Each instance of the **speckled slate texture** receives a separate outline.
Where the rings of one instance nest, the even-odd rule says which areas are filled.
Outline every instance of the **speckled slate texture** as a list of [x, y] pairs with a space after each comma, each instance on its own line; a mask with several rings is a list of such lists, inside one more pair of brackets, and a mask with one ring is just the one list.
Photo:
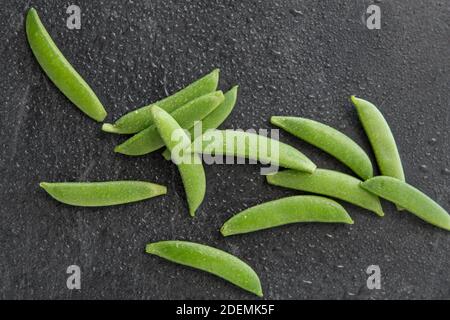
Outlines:
[[[75, 108], [44, 75], [27, 45], [24, 28], [24, 15], [28, 7], [35, 6], [53, 38], [68, 59], [93, 88], [109, 112], [107, 120], [112, 121], [125, 112], [163, 97], [216, 67], [221, 69], [220, 87], [225, 90], [235, 84], [240, 84], [238, 105], [222, 128], [272, 128], [268, 120], [271, 115], [296, 115], [310, 117], [339, 128], [371, 152], [368, 143], [348, 98], [351, 93], [367, 98], [378, 105], [388, 120], [397, 139], [408, 181], [423, 190], [445, 207], [450, 209], [450, 89], [450, 2], [442, 0], [376, 1], [382, 10], [382, 29], [377, 31], [367, 30], [361, 18], [371, 1], [280, 1], [76, 1], [82, 10], [82, 30], [68, 30], [65, 26], [67, 1], [5, 1], [0, 12], [0, 198], [0, 298], [113, 299], [253, 299], [251, 295], [213, 276], [172, 264], [144, 253], [146, 242], [169, 239], [184, 239], [212, 245], [237, 255], [253, 266], [261, 278], [266, 299], [337, 299], [450, 298], [450, 235], [421, 221], [406, 212], [398, 213], [392, 204], [383, 201], [386, 215], [382, 220], [369, 212], [343, 202], [355, 221], [354, 226], [306, 224], [289, 226], [225, 239], [217, 232], [222, 223], [234, 213], [261, 202], [297, 193], [266, 185], [257, 165], [215, 165], [206, 167], [208, 186], [205, 202], [194, 219], [189, 217], [177, 168], [156, 153], [136, 159], [114, 154], [112, 150], [123, 138], [101, 132], [100, 127]], [[37, 186], [40, 181], [90, 181], [116, 179], [142, 179], [168, 185], [168, 196], [133, 204], [99, 209], [70, 207], [55, 202]], [[322, 152], [283, 132], [281, 140], [299, 148], [321, 167], [350, 172], [343, 166]], [[382, 290], [367, 290], [365, 269], [372, 264], [380, 265], [382, 275]], [[81, 290], [67, 290], [65, 269], [72, 264], [80, 265], [82, 271]]]

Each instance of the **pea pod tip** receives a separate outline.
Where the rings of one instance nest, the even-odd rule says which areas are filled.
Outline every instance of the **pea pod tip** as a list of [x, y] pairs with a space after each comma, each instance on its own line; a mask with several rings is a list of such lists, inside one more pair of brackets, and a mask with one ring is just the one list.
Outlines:
[[213, 93], [214, 97], [218, 98], [216, 99], [224, 100], [224, 95], [222, 90], [218, 90]]
[[47, 187], [48, 187], [49, 184], [46, 182], [41, 182], [40, 181], [39, 186], [44, 189]]
[[167, 187], [162, 185], [154, 185], [155, 191], [157, 194], [162, 195], [167, 194]]
[[271, 116], [270, 119], [270, 123], [272, 123], [272, 124], [276, 125], [280, 122], [278, 121], [282, 118], [279, 116]]
[[136, 156], [143, 155], [136, 152], [129, 152], [131, 151], [126, 149], [128, 148], [123, 144], [117, 146], [112, 150], [116, 153], [118, 153], [129, 156]]
[[36, 13], [37, 12], [35, 8], [34, 7], [30, 7], [27, 11], [27, 14]]
[[123, 155], [123, 149], [122, 151], [121, 145], [117, 145], [119, 146], [114, 147], [113, 151], [116, 153], [122, 153]]
[[358, 100], [358, 99], [355, 95], [351, 95], [350, 98], [350, 100], [354, 103], [352, 104], [356, 104]]
[[219, 232], [223, 235], [222, 236], [226, 237], [230, 235], [226, 229], [226, 227], [224, 226], [222, 226], [219, 231], [221, 231]]
[[114, 124], [106, 123], [104, 123], [101, 128], [102, 131], [112, 133], [119, 133], [120, 131]]
[[154, 245], [153, 247], [153, 243], [150, 243], [146, 245], [145, 250], [146, 253], [153, 254], [155, 253], [153, 249]]

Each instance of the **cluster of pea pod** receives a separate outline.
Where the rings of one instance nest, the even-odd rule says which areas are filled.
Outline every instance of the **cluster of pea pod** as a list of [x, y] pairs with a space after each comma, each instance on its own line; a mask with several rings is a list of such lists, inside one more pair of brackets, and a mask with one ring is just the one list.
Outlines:
[[[163, 156], [167, 159], [172, 158], [178, 167], [184, 186], [190, 214], [193, 216], [205, 197], [206, 181], [203, 166], [198, 155], [212, 150], [216, 153], [272, 162], [288, 170], [265, 176], [269, 184], [327, 196], [343, 200], [374, 212], [380, 216], [384, 216], [379, 197], [395, 203], [400, 210], [406, 209], [425, 221], [446, 230], [450, 230], [450, 217], [446, 211], [430, 198], [406, 182], [401, 162], [394, 138], [386, 121], [378, 109], [368, 101], [352, 97], [360, 119], [374, 151], [381, 176], [373, 177], [372, 163], [364, 150], [346, 135], [324, 124], [305, 118], [275, 116], [271, 118], [271, 123], [332, 155], [352, 170], [361, 179], [335, 171], [316, 168], [315, 164], [299, 151], [284, 143], [265, 137], [243, 132], [216, 129], [230, 114], [236, 102], [238, 87], [234, 87], [224, 94], [217, 90], [219, 71], [215, 70], [169, 97], [124, 115], [113, 124], [103, 123], [102, 131], [118, 134], [134, 134], [130, 138], [115, 148], [116, 152], [132, 156], [143, 155], [166, 147]], [[224, 223], [220, 231], [225, 236], [246, 233], [296, 222], [353, 223], [352, 219], [339, 203], [321, 196], [304, 195], [283, 198], [252, 207], [237, 214]], [[26, 32], [30, 46], [41, 67], [58, 88], [85, 114], [99, 122], [105, 119], [106, 111], [93, 91], [60, 52], [43, 25], [34, 8], [28, 11], [26, 19]], [[253, 269], [240, 259], [221, 250], [197, 243], [182, 241], [162, 241], [146, 245], [146, 252], [160, 256], [174, 262], [207, 271], [257, 295], [262, 296], [261, 282]], [[53, 183], [43, 182], [39, 185], [56, 200], [73, 206], [106, 206], [127, 203], [155, 197], [166, 193], [166, 187], [143, 181], [111, 181], [107, 182], [71, 182]], [[256, 138], [256, 149], [248, 145], [239, 153], [225, 145], [217, 145], [212, 148], [209, 141], [226, 141], [230, 138]], [[276, 144], [279, 151], [277, 157], [262, 159], [257, 146]], [[203, 139], [198, 143], [191, 141], [195, 121], [202, 121]], [[186, 128], [191, 135], [185, 133], [177, 143], [172, 140], [173, 131]], [[187, 154], [193, 158], [191, 162], [175, 161]], [[170, 152], [181, 143], [182, 152], [177, 155]], [[216, 134], [224, 139], [209, 139]]]

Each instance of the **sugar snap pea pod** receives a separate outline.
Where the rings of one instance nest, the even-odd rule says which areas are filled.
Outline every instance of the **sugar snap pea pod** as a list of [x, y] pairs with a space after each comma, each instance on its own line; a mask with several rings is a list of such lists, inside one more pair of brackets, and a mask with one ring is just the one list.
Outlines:
[[[377, 107], [368, 101], [352, 96], [351, 95], [351, 100], [357, 111], [359, 118], [368, 137], [375, 155], [378, 166], [382, 175], [389, 176], [405, 181], [405, 177], [400, 157], [394, 137], [387, 122]], [[401, 207], [397, 206], [398, 211], [403, 209]]]
[[372, 146], [381, 173], [386, 176], [390, 176], [404, 181], [405, 179], [402, 165], [396, 144], [392, 133], [389, 126], [381, 113], [375, 105], [365, 100], [352, 96], [351, 99], [358, 113], [359, 118]]
[[[189, 208], [189, 212], [191, 216], [195, 216], [195, 212], [202, 202], [204, 198], [206, 189], [206, 179], [205, 174], [200, 157], [196, 154], [191, 154], [188, 150], [191, 142], [188, 136], [172, 116], [161, 108], [154, 106], [152, 109], [152, 116], [158, 131], [167, 148], [172, 152], [172, 157], [177, 164], [183, 183]], [[174, 139], [175, 133], [179, 134], [178, 140]], [[175, 148], [179, 148], [181, 152], [173, 152]], [[189, 157], [188, 161], [186, 161], [186, 157]]]
[[[229, 115], [233, 109], [237, 100], [237, 96], [238, 86], [234, 86], [234, 87], [224, 94], [224, 101], [213, 111], [204, 118], [202, 120], [202, 133], [209, 129], [215, 129], [221, 124], [222, 124]], [[170, 160], [170, 152], [166, 149], [162, 154], [166, 160]], [[191, 137], [195, 136], [194, 135], [194, 128], [192, 127], [189, 131]]]
[[283, 129], [297, 137], [319, 148], [333, 156], [349, 167], [353, 171], [364, 180], [371, 178], [373, 174], [372, 164], [369, 157], [360, 146], [347, 136], [339, 131], [329, 126], [313, 120], [299, 117], [272, 116], [271, 123]]
[[316, 196], [292, 196], [264, 203], [247, 209], [237, 214], [223, 224], [220, 230], [223, 236], [227, 236], [251, 232], [283, 225], [302, 222], [342, 223], [353, 224], [353, 221], [344, 208], [339, 203], [327, 198]]
[[39, 184], [49, 195], [58, 201], [73, 206], [93, 207], [102, 206], [109, 206], [139, 201], [161, 195], [166, 194], [167, 190], [165, 186], [142, 181], [110, 181], [108, 182], [61, 182], [57, 183], [43, 182]]
[[35, 8], [28, 9], [26, 20], [26, 32], [29, 44], [38, 62], [51, 81], [60, 89], [62, 93], [82, 111], [91, 118], [97, 121], [103, 121], [107, 114], [103, 106], [91, 88], [67, 60], [58, 48], [42, 23]]
[[266, 177], [269, 184], [308, 192], [320, 194], [343, 200], [374, 212], [380, 216], [384, 215], [380, 202], [378, 198], [360, 187], [361, 180], [349, 175], [337, 171], [322, 169], [316, 169], [313, 174], [308, 174], [292, 170], [286, 170]]
[[[201, 120], [218, 107], [224, 100], [224, 96], [221, 91], [217, 91], [202, 96], [191, 101], [174, 111], [171, 115], [178, 123], [183, 128], [188, 129], [194, 126], [195, 121]], [[154, 151], [164, 146], [164, 142], [161, 138], [155, 125], [154, 124], [136, 134], [115, 148], [114, 151], [123, 154], [133, 156], [143, 155]]]
[[212, 130], [204, 133], [202, 136], [195, 139], [191, 146], [193, 151], [197, 153], [233, 156], [258, 160], [262, 162], [268, 163], [311, 173], [316, 169], [316, 165], [301, 152], [290, 146], [279, 141], [255, 134], [241, 131], [227, 130]]
[[215, 91], [217, 87], [219, 78], [219, 69], [216, 69], [179, 91], [170, 96], [151, 104], [132, 111], [119, 118], [114, 124], [105, 124], [102, 126], [102, 130], [110, 133], [127, 134], [133, 134], [145, 129], [154, 123], [151, 117], [151, 109], [153, 105], [156, 105], [169, 113], [171, 113], [180, 107], [192, 100], [208, 93]]
[[259, 278], [255, 271], [247, 264], [238, 258], [228, 253], [213, 247], [191, 242], [183, 241], [162, 241], [159, 242], [147, 244], [146, 248], [146, 252], [160, 257], [176, 263], [204, 271], [210, 273], [230, 282], [235, 285], [260, 297], [263, 296], [261, 285]]
[[433, 225], [444, 229], [450, 231], [450, 215], [437, 203], [419, 190], [403, 181], [398, 179], [386, 176], [378, 176], [361, 183], [361, 187], [370, 192], [380, 197], [390, 201], [403, 208], [409, 211], [421, 219]]

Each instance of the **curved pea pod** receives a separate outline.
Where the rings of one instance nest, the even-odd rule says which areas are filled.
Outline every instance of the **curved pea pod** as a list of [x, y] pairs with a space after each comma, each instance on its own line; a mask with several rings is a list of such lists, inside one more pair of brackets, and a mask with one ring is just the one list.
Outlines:
[[257, 134], [231, 130], [211, 130], [204, 133], [202, 136], [195, 139], [191, 146], [193, 152], [197, 153], [234, 156], [257, 160], [264, 163], [269, 163], [273, 165], [278, 165], [282, 167], [294, 169], [311, 173], [316, 169], [316, 165], [312, 161], [299, 151], [292, 147], [277, 140], [271, 139]]
[[227, 236], [251, 232], [294, 223], [305, 222], [338, 223], [353, 224], [353, 221], [344, 208], [339, 203], [327, 198], [316, 196], [292, 196], [264, 203], [247, 209], [237, 214], [224, 223], [220, 230], [223, 236]]
[[[183, 128], [188, 129], [193, 127], [195, 122], [201, 120], [217, 108], [224, 100], [224, 96], [221, 91], [217, 91], [202, 96], [191, 101], [174, 111], [171, 115], [178, 123]], [[115, 152], [127, 155], [134, 156], [144, 155], [159, 149], [164, 146], [164, 142], [161, 137], [155, 125], [152, 125], [136, 134], [118, 146], [114, 150]]]
[[[357, 111], [360, 120], [373, 149], [379, 169], [382, 175], [396, 178], [402, 181], [405, 181], [405, 177], [402, 164], [395, 140], [391, 130], [387, 122], [377, 107], [370, 102], [351, 95], [351, 100]], [[398, 211], [403, 208], [397, 206]]]
[[29, 44], [39, 64], [50, 79], [66, 97], [88, 116], [97, 121], [103, 121], [107, 114], [103, 106], [91, 88], [67, 60], [58, 48], [42, 23], [35, 8], [28, 9], [26, 20], [26, 32]]
[[351, 99], [358, 113], [359, 118], [368, 137], [374, 151], [377, 162], [381, 173], [386, 176], [390, 176], [404, 181], [405, 179], [402, 165], [396, 144], [392, 133], [389, 126], [381, 113], [375, 105], [365, 100], [352, 96]]
[[316, 169], [313, 174], [309, 174], [291, 170], [282, 171], [266, 177], [269, 184], [293, 189], [303, 191], [320, 194], [343, 200], [374, 212], [380, 216], [385, 216], [380, 203], [379, 198], [360, 187], [361, 180], [346, 174], [335, 171], [323, 169]]
[[313, 120], [298, 117], [271, 116], [271, 123], [283, 129], [297, 137], [319, 148], [338, 159], [364, 180], [371, 178], [373, 174], [372, 164], [369, 157], [360, 146], [347, 136], [339, 131], [329, 126]]
[[247, 264], [238, 258], [228, 253], [213, 247], [191, 242], [183, 241], [162, 241], [146, 245], [146, 252], [160, 257], [176, 263], [204, 271], [210, 273], [230, 282], [235, 285], [260, 297], [263, 296], [261, 285], [259, 278], [255, 271]]
[[414, 187], [398, 179], [386, 176], [378, 176], [361, 183], [361, 187], [370, 192], [380, 197], [390, 201], [403, 208], [409, 211], [421, 219], [433, 225], [441, 228], [450, 231], [450, 216], [442, 207], [429, 197]]
[[[224, 94], [224, 101], [214, 110], [204, 118], [202, 120], [202, 133], [209, 129], [215, 129], [221, 124], [222, 124], [232, 111], [236, 103], [237, 97], [238, 86], [234, 86], [234, 87]], [[166, 160], [170, 160], [170, 152], [166, 149], [162, 154]], [[191, 137], [194, 137], [194, 126], [189, 131]]]
[[[176, 163], [182, 179], [186, 194], [190, 215], [194, 216], [195, 212], [202, 202], [204, 198], [206, 190], [206, 179], [205, 174], [200, 157], [196, 154], [191, 154], [188, 150], [191, 142], [188, 136], [172, 116], [161, 108], [154, 106], [152, 109], [152, 115], [158, 131], [167, 148], [171, 151], [173, 160]], [[176, 134], [179, 137], [175, 138]]]
[[169, 113], [170, 113], [194, 99], [209, 93], [216, 91], [219, 78], [219, 69], [212, 70], [213, 71], [172, 95], [149, 105], [140, 108], [130, 112], [121, 117], [113, 124], [105, 124], [102, 126], [102, 130], [107, 132], [121, 134], [131, 134], [139, 132], [145, 129], [153, 124], [151, 113], [152, 106], [156, 105]]
[[167, 190], [165, 186], [142, 181], [111, 181], [107, 182], [65, 182], [55, 183], [43, 182], [39, 184], [49, 195], [58, 201], [73, 206], [93, 207], [104, 206], [109, 206], [134, 202], [166, 194]]

